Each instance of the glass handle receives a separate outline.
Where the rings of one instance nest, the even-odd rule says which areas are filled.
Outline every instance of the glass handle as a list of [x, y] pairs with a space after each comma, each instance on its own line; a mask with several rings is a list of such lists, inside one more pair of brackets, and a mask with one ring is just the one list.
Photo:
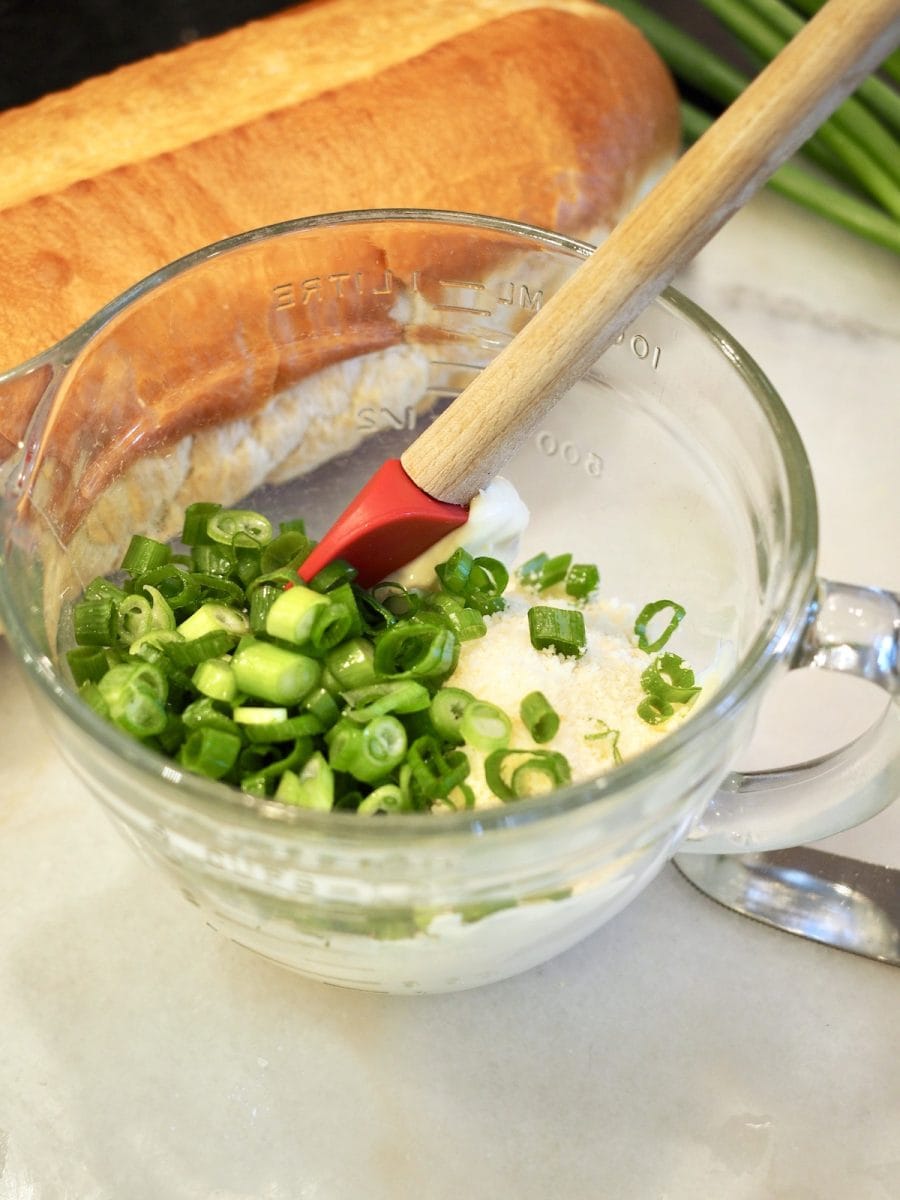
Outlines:
[[891, 695], [898, 696], [900, 689], [900, 595], [884, 590], [820, 580], [803, 640], [800, 644], [794, 666], [824, 669], [852, 674], [876, 683]]
[[850, 745], [813, 761], [782, 770], [732, 774], [725, 780], [680, 847], [680, 852], [736, 854], [787, 848], [835, 834], [860, 823], [886, 808], [900, 793], [900, 596], [890, 591], [820, 580], [792, 666], [849, 673], [874, 682], [894, 698], [876, 723]]

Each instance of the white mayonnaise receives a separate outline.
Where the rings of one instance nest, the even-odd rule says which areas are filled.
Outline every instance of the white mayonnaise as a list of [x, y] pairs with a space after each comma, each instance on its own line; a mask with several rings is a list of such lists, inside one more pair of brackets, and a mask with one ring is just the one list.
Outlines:
[[474, 556], [488, 556], [497, 558], [510, 568], [516, 557], [521, 536], [529, 522], [529, 510], [512, 484], [502, 477], [497, 477], [471, 501], [467, 521], [389, 577], [409, 589], [414, 588], [428, 589], [438, 586], [434, 568], [447, 559], [460, 546]]

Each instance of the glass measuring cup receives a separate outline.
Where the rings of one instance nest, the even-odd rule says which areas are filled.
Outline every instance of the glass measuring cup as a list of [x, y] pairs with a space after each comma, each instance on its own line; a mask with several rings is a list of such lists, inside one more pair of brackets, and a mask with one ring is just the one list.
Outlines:
[[12, 448], [2, 475], [0, 613], [29, 682], [63, 751], [121, 828], [234, 940], [313, 977], [358, 987], [425, 992], [471, 986], [523, 970], [574, 943], [622, 908], [676, 851], [732, 852], [788, 846], [835, 832], [878, 811], [898, 793], [900, 732], [896, 705], [862, 740], [824, 762], [779, 775], [736, 776], [729, 767], [749, 739], [757, 706], [773, 680], [794, 666], [813, 664], [862, 674], [896, 693], [896, 597], [815, 580], [816, 507], [808, 465], [793, 425], [759, 369], [715, 322], [671, 290], [642, 316], [518, 451], [506, 470], [533, 513], [523, 552], [567, 550], [602, 567], [604, 594], [635, 603], [672, 595], [688, 610], [677, 647], [704, 677], [704, 703], [690, 720], [634, 761], [551, 796], [473, 813], [377, 820], [285, 809], [181, 772], [103, 722], [74, 696], [61, 665], [71, 606], [90, 577], [115, 566], [131, 532], [172, 537], [187, 503], [198, 498], [247, 503], [278, 516], [304, 515], [312, 532], [321, 532], [383, 459], [398, 453], [531, 316], [590, 250], [580, 243], [500, 221], [451, 214], [371, 213], [321, 217], [257, 231], [193, 255], [135, 287], [64, 342], [0, 380], [0, 431]]

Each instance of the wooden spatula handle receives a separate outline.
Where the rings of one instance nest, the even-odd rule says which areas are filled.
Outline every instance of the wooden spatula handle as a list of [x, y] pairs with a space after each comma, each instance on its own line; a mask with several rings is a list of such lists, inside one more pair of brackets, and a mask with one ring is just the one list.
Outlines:
[[621, 223], [522, 331], [407, 450], [400, 460], [413, 481], [433, 498], [464, 505], [495, 476], [539, 420], [589, 368], [599, 355], [664, 288], [672, 277], [808, 137], [869, 72], [886, 57], [900, 37], [900, 0], [830, 0]]

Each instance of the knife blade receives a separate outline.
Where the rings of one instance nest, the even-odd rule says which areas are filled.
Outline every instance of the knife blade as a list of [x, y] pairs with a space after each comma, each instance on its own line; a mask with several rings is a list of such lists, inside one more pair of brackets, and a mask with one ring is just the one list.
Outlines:
[[677, 869], [698, 891], [737, 913], [798, 936], [894, 966], [900, 966], [900, 870], [808, 847], [740, 855], [679, 854], [673, 859]]

